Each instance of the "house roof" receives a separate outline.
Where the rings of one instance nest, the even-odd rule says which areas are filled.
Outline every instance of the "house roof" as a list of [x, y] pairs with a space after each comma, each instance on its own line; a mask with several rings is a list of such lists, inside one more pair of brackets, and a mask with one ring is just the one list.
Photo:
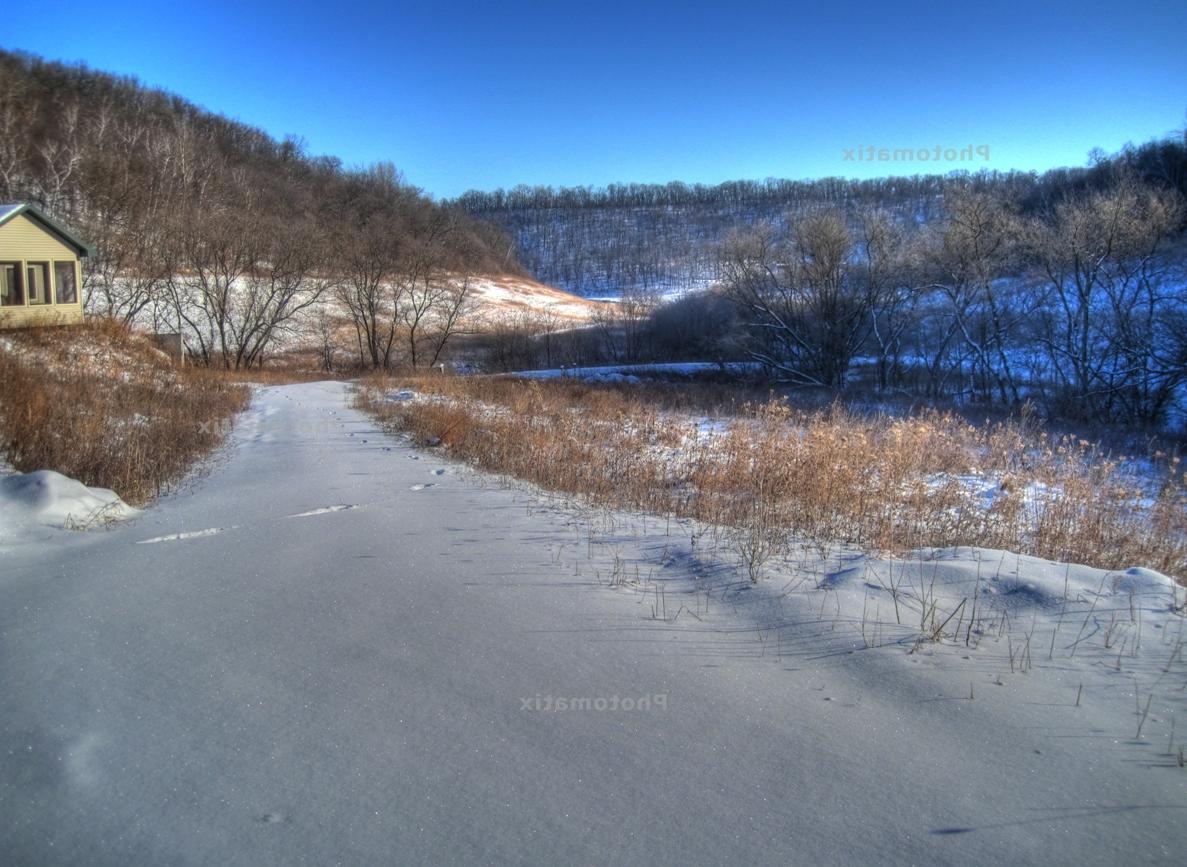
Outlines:
[[47, 215], [36, 206], [28, 203], [18, 203], [14, 204], [0, 204], [0, 227], [17, 216], [23, 214], [37, 223], [44, 229], [57, 237], [69, 246], [75, 248], [80, 256], [85, 257], [95, 255], [95, 248], [75, 234], [75, 233]]

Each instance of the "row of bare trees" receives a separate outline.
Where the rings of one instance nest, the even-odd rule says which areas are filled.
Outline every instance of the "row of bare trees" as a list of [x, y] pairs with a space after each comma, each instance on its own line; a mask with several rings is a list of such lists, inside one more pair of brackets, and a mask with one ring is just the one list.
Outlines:
[[1071, 193], [1037, 214], [1023, 214], [1018, 201], [995, 191], [953, 190], [945, 198], [942, 217], [921, 226], [906, 224], [879, 209], [812, 206], [790, 215], [784, 222], [735, 233], [720, 249], [723, 286], [741, 318], [744, 352], [784, 382], [841, 390], [850, 381], [857, 357], [875, 369], [878, 386], [936, 397], [953, 396], [1010, 405], [1037, 398], [1065, 416], [1155, 424], [1164, 418], [1180, 387], [1187, 383], [1187, 276], [1183, 253], [1184, 202], [1179, 192], [1120, 173], [1110, 187]]
[[458, 266], [454, 248], [464, 231], [464, 217], [442, 208], [417, 208], [414, 195], [387, 166], [375, 169], [349, 196], [350, 205], [338, 223], [334, 242], [341, 254], [340, 266], [341, 282], [334, 287], [334, 296], [348, 313], [362, 361], [375, 368], [390, 368], [397, 356], [413, 367], [436, 366], [449, 340], [462, 331], [472, 312], [471, 274]]

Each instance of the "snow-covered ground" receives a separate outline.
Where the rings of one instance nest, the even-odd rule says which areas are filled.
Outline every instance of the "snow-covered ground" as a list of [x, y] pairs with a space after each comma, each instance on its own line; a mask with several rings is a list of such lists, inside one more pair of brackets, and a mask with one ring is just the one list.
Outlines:
[[626, 364], [601, 366], [588, 366], [527, 370], [508, 374], [519, 378], [544, 379], [571, 378], [597, 382], [638, 382], [643, 378], [666, 377], [688, 377], [700, 374], [728, 371], [733, 374], [739, 374], [754, 370], [758, 366], [748, 362], [729, 362], [724, 365], [706, 362], [667, 362], [661, 363]]
[[658, 299], [665, 302], [675, 301], [688, 295], [706, 291], [720, 285], [720, 281], [711, 275], [702, 275], [675, 282], [662, 281], [644, 286], [620, 286], [611, 291], [594, 292], [583, 296], [592, 301], [607, 303], [620, 303], [625, 293], [633, 293]]
[[599, 511], [481, 475], [385, 435], [346, 403], [346, 385], [323, 383], [262, 389], [211, 472], [128, 522], [31, 545], [0, 546], [0, 849], [9, 863], [477, 863], [1177, 863], [1187, 841], [1187, 773], [1177, 756], [1187, 730], [1187, 683], [1181, 589], [1142, 569], [1108, 573], [977, 549], [918, 552], [902, 560], [872, 560], [855, 551], [796, 551], [751, 586], [728, 536], [703, 526], [651, 516]]

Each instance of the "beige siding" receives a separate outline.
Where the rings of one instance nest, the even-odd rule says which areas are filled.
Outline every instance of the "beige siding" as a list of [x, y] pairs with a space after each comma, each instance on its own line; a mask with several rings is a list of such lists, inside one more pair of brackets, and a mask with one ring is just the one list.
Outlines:
[[[48, 277], [52, 285], [55, 281], [53, 262], [69, 261], [74, 263], [78, 300], [75, 304], [60, 304], [9, 306], [0, 306], [0, 329], [39, 326], [79, 324], [83, 321], [81, 271], [75, 251], [39, 225], [22, 214], [0, 226], [0, 261], [22, 263], [22, 280], [25, 273], [25, 262], [50, 262]], [[25, 285], [25, 298], [28, 299], [28, 287]]]
[[74, 250], [43, 229], [24, 215], [20, 214], [0, 227], [0, 260], [6, 261], [17, 260], [43, 261], [47, 259], [76, 259], [77, 255]]
[[0, 307], [0, 329], [44, 326], [81, 324], [83, 320], [83, 312], [80, 304], [47, 305], [16, 307]]

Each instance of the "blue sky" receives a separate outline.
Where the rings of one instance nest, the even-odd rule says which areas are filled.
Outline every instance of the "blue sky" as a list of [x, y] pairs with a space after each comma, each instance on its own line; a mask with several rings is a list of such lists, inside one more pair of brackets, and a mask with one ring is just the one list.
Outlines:
[[[336, 2], [80, 3], [61, 1], [6, 9], [0, 45], [130, 75], [278, 135], [300, 134], [312, 153], [338, 155], [349, 165], [393, 161], [412, 183], [439, 197], [515, 184], [598, 185], [619, 181], [714, 183], [737, 178], [849, 176], [864, 177], [964, 168], [1033, 169], [1084, 164], [1092, 147], [1113, 151], [1187, 125], [1187, 2], [1131, 2], [875, 3], [837, 2], [797, 8], [792, 3], [463, 3]], [[967, 162], [855, 162], [844, 154], [859, 147], [929, 149], [988, 146], [990, 159]]]

